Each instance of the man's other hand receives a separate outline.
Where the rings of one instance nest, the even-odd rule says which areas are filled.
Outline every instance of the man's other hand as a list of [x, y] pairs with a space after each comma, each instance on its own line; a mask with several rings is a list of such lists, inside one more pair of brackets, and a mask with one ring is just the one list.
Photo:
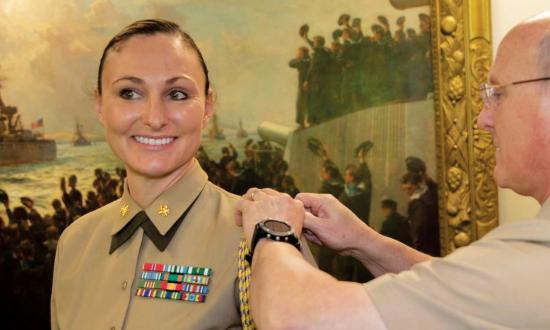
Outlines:
[[365, 233], [369, 233], [373, 231], [352, 212], [347, 208], [333, 196], [329, 194], [300, 193], [295, 197], [302, 202], [306, 211], [304, 226], [304, 236], [309, 240], [319, 245], [325, 246], [338, 252], [343, 255], [351, 255], [355, 246], [356, 241], [360, 239], [365, 239]]

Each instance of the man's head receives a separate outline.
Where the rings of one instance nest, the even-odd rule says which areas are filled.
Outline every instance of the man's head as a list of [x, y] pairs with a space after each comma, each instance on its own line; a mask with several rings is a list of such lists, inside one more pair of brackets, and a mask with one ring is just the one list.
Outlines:
[[58, 199], [54, 199], [51, 204], [54, 209], [54, 210], [58, 211], [62, 209], [62, 205], [60, 200]]
[[324, 180], [330, 180], [337, 179], [340, 175], [339, 171], [337, 167], [331, 164], [324, 164], [324, 165], [321, 171], [321, 178]]
[[419, 13], [420, 32], [423, 33], [429, 33], [430, 31], [430, 19], [429, 15], [422, 13], [420, 15]]
[[400, 16], [396, 21], [396, 25], [401, 29], [405, 28], [404, 27], [405, 21], [406, 20], [405, 16]]
[[389, 199], [383, 199], [381, 203], [382, 212], [384, 216], [386, 218], [397, 211], [397, 203], [395, 200]]
[[69, 187], [74, 188], [75, 188], [77, 183], [77, 179], [76, 175], [71, 175], [69, 178], [68, 183]]
[[318, 35], [313, 37], [313, 44], [314, 48], [323, 47], [324, 47], [325, 43], [325, 41], [324, 37]]
[[516, 83], [522, 81], [550, 77], [550, 12], [546, 12], [515, 27], [507, 34], [498, 49], [495, 61], [489, 75], [489, 84], [494, 86], [485, 90], [485, 105], [478, 119], [478, 127], [491, 133], [496, 149], [496, 164], [494, 176], [499, 186], [512, 189], [518, 193], [534, 197], [542, 204], [550, 195], [550, 114], [550, 80], [543, 80], [521, 83]]
[[297, 50], [297, 58], [300, 59], [308, 58], [309, 56], [309, 49], [306, 47], [299, 47]]
[[426, 174], [426, 166], [425, 162], [421, 159], [417, 157], [413, 156], [408, 156], [405, 160], [406, 167], [408, 172], [414, 172], [422, 175]]
[[357, 167], [353, 164], [349, 164], [346, 168], [345, 170], [344, 177], [344, 183], [346, 184], [350, 184], [354, 183], [355, 184], [359, 184], [360, 182], [360, 174]]
[[342, 39], [344, 42], [347, 41], [351, 40], [352, 32], [351, 28], [345, 28], [347, 29], [343, 29], [342, 35]]

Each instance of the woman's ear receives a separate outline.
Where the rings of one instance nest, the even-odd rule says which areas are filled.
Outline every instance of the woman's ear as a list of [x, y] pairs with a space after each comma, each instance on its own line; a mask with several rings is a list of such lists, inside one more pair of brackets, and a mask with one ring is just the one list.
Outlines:
[[100, 92], [96, 89], [94, 92], [94, 108], [96, 116], [101, 123], [102, 124], [104, 124], [103, 109], [102, 98]]
[[206, 96], [205, 105], [205, 112], [204, 114], [202, 128], [204, 129], [207, 125], [211, 117], [213, 116], [214, 112], [215, 94], [212, 88], [209, 88], [208, 93]]

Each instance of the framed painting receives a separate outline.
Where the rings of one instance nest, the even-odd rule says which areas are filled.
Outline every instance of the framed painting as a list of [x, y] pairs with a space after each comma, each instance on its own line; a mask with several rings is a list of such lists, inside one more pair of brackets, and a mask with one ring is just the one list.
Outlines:
[[[494, 163], [491, 139], [474, 125], [482, 105], [477, 88], [486, 78], [491, 61], [490, 0], [430, 0], [249, 1], [241, 0], [223, 1], [172, 0], [148, 1], [71, 0], [34, 2], [13, 0], [0, 3], [1, 26], [0, 65], [1, 84], [0, 165], [0, 199], [10, 198], [9, 208], [20, 207], [37, 212], [42, 218], [54, 217], [53, 199], [63, 200], [64, 191], [81, 190], [83, 209], [98, 207], [117, 197], [124, 177], [123, 166], [110, 151], [93, 112], [93, 94], [99, 57], [110, 37], [132, 21], [146, 17], [162, 17], [177, 22], [195, 38], [208, 63], [217, 95], [216, 115], [203, 135], [203, 146], [197, 157], [208, 170], [211, 180], [238, 194], [253, 186], [268, 186], [293, 194], [302, 191], [331, 193], [345, 202], [376, 230], [382, 230], [388, 207], [406, 216], [413, 196], [422, 184], [408, 194], [404, 186], [419, 178], [404, 177], [413, 169], [424, 183], [429, 179], [437, 192], [435, 202], [437, 231], [431, 239], [437, 241], [442, 255], [481, 237], [497, 224], [497, 194], [491, 174]], [[7, 225], [6, 208], [0, 205], [0, 216]], [[237, 183], [226, 178], [241, 176]]]

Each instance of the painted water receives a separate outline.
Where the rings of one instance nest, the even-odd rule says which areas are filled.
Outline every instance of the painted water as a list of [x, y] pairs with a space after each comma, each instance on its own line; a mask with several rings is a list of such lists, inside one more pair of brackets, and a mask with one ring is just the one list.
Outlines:
[[[92, 185], [94, 178], [94, 169], [99, 168], [110, 173], [113, 178], [117, 178], [115, 168], [124, 166], [112, 152], [106, 142], [95, 142], [89, 146], [76, 147], [67, 142], [57, 142], [57, 157], [55, 161], [21, 165], [0, 167], [0, 188], [6, 191], [10, 198], [10, 208], [20, 206], [20, 197], [27, 196], [34, 200], [36, 209], [43, 215], [52, 213], [51, 201], [56, 198], [61, 199], [60, 179], [75, 174], [78, 178], [77, 188], [85, 195], [88, 190], [93, 190]], [[247, 139], [239, 138], [230, 135], [224, 140], [203, 140], [203, 146], [211, 159], [219, 160], [221, 153], [221, 148], [231, 143], [235, 146], [239, 154], [239, 159], [244, 158], [243, 150]], [[3, 205], [0, 205], [0, 216], [7, 222], [7, 218]], [[257, 135], [250, 135], [251, 139], [258, 140]]]

